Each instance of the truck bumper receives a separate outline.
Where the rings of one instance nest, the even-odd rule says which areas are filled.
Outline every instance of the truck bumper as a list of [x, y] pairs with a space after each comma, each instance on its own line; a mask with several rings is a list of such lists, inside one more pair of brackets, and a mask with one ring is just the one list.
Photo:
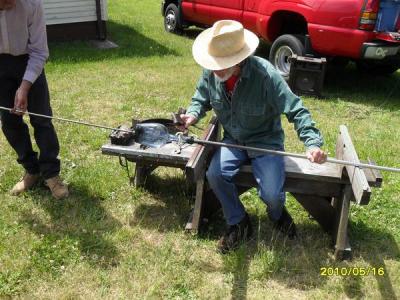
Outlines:
[[363, 44], [361, 51], [361, 57], [365, 59], [370, 59], [381, 60], [391, 56], [394, 56], [398, 54], [400, 49], [400, 44], [390, 44], [382, 42], [367, 42]]

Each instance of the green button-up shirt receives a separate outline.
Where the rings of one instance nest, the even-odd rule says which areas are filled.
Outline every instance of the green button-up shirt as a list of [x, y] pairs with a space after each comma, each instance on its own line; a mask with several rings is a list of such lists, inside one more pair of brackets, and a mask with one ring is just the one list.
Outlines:
[[298, 136], [307, 148], [319, 147], [323, 146], [323, 137], [315, 125], [308, 110], [304, 107], [301, 99], [292, 92], [284, 80], [267, 60], [254, 56], [250, 56], [241, 67], [241, 72], [230, 100], [226, 92], [225, 84], [216, 79], [213, 73], [208, 70], [204, 70], [198, 84], [187, 113], [199, 119], [203, 117], [207, 111], [213, 109], [224, 130], [224, 136], [235, 141], [239, 144], [254, 147], [276, 150], [284, 150], [284, 133], [281, 123], [281, 115], [285, 114], [289, 122], [293, 123]]

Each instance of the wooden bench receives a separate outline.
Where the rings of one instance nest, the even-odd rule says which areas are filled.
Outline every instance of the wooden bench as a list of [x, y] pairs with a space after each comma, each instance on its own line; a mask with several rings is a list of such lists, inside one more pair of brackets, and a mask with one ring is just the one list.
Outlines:
[[[368, 205], [371, 195], [371, 187], [380, 187], [382, 183], [382, 177], [379, 172], [371, 169], [365, 169], [349, 166], [344, 167], [333, 163], [315, 164], [304, 159], [285, 157], [285, 163], [286, 179], [284, 187], [285, 191], [291, 193], [294, 197], [321, 226], [325, 231], [331, 235], [335, 246], [335, 258], [339, 260], [351, 258], [352, 253], [348, 236], [348, 226], [350, 201], [354, 201], [358, 205]], [[186, 165], [186, 176], [192, 181], [196, 183], [196, 194], [193, 212], [191, 218], [186, 226], [187, 230], [197, 231], [201, 225], [205, 197], [210, 194], [207, 189], [205, 173], [213, 148], [199, 145]], [[358, 157], [346, 126], [340, 126], [336, 147], [336, 158], [359, 163]], [[234, 179], [241, 192], [256, 186], [250, 165], [245, 165]], [[209, 140], [217, 140], [219, 136], [219, 130], [217, 122], [214, 118], [202, 137]]]
[[[312, 163], [304, 159], [285, 157], [285, 163], [286, 179], [284, 187], [285, 191], [291, 193], [294, 197], [322, 227], [325, 231], [331, 235], [335, 246], [335, 258], [340, 259], [347, 259], [351, 257], [351, 249], [347, 232], [349, 216], [350, 201], [354, 201], [358, 205], [368, 205], [371, 195], [371, 187], [380, 187], [382, 183], [382, 177], [379, 172], [369, 169], [364, 169], [348, 166], [344, 167], [336, 164], [326, 163], [321, 165]], [[148, 175], [159, 166], [166, 166], [185, 169], [186, 178], [196, 186], [196, 191], [193, 211], [185, 228], [196, 233], [202, 224], [202, 216], [206, 202], [212, 193], [207, 187], [205, 174], [209, 161], [214, 150], [213, 147], [197, 145], [188, 145], [176, 154], [176, 145], [168, 144], [160, 148], [153, 148], [143, 149], [136, 143], [126, 146], [107, 144], [102, 147], [102, 154], [119, 156], [136, 163], [135, 168], [135, 174], [132, 181], [135, 187], [143, 186]], [[346, 126], [340, 126], [336, 147], [336, 158], [358, 163], [359, 160]], [[246, 165], [241, 168], [235, 179], [241, 193], [257, 185], [252, 174], [251, 166]], [[216, 118], [214, 116], [203, 133], [202, 139], [214, 141], [219, 139], [220, 131]], [[213, 203], [219, 202], [214, 198]]]

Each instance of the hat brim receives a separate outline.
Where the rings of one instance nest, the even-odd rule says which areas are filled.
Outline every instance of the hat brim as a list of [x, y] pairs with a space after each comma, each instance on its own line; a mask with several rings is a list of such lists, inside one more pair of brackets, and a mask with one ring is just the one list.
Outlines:
[[209, 28], [200, 33], [194, 42], [192, 49], [192, 53], [195, 60], [199, 65], [206, 69], [216, 71], [229, 68], [239, 63], [255, 52], [258, 46], [259, 42], [259, 38], [252, 32], [248, 30], [244, 29], [244, 34], [245, 46], [238, 52], [233, 55], [229, 56], [221, 57], [211, 56], [208, 52], [208, 44], [212, 37], [212, 28]]

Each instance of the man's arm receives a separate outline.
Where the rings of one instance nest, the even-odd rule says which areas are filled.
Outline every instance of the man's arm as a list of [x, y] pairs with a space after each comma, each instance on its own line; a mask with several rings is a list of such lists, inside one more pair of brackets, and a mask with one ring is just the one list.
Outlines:
[[29, 35], [28, 50], [29, 58], [26, 70], [23, 79], [33, 83], [35, 82], [37, 78], [42, 72], [47, 59], [49, 55], [47, 40], [46, 26], [42, 1], [38, 1], [36, 6], [28, 20], [28, 29]]
[[205, 116], [207, 111], [211, 110], [209, 95], [208, 84], [208, 78], [209, 74], [203, 70], [202, 76], [199, 80], [194, 94], [192, 98], [191, 104], [187, 110], [186, 114], [180, 116], [185, 123], [185, 127], [187, 128], [191, 125], [196, 123], [200, 119]]
[[322, 163], [326, 161], [327, 156], [325, 152], [320, 149], [323, 145], [323, 137], [319, 130], [315, 127], [315, 123], [312, 119], [309, 110], [305, 108], [300, 98], [294, 94], [292, 92], [285, 81], [279, 76], [275, 76], [278, 74], [272, 74], [271, 78], [270, 91], [273, 91], [273, 101], [279, 113], [285, 114], [289, 122], [293, 124], [299, 138], [304, 144], [307, 149], [307, 155], [310, 161], [313, 162]]
[[22, 82], [15, 95], [14, 104], [14, 112], [19, 115], [23, 114], [16, 112], [16, 110], [23, 111], [27, 111], [29, 91], [32, 85], [43, 71], [44, 66], [49, 54], [47, 42], [47, 38], [46, 27], [42, 2], [38, 1], [36, 6], [29, 17], [28, 22], [29, 41], [28, 42], [28, 53], [29, 57], [26, 70]]

